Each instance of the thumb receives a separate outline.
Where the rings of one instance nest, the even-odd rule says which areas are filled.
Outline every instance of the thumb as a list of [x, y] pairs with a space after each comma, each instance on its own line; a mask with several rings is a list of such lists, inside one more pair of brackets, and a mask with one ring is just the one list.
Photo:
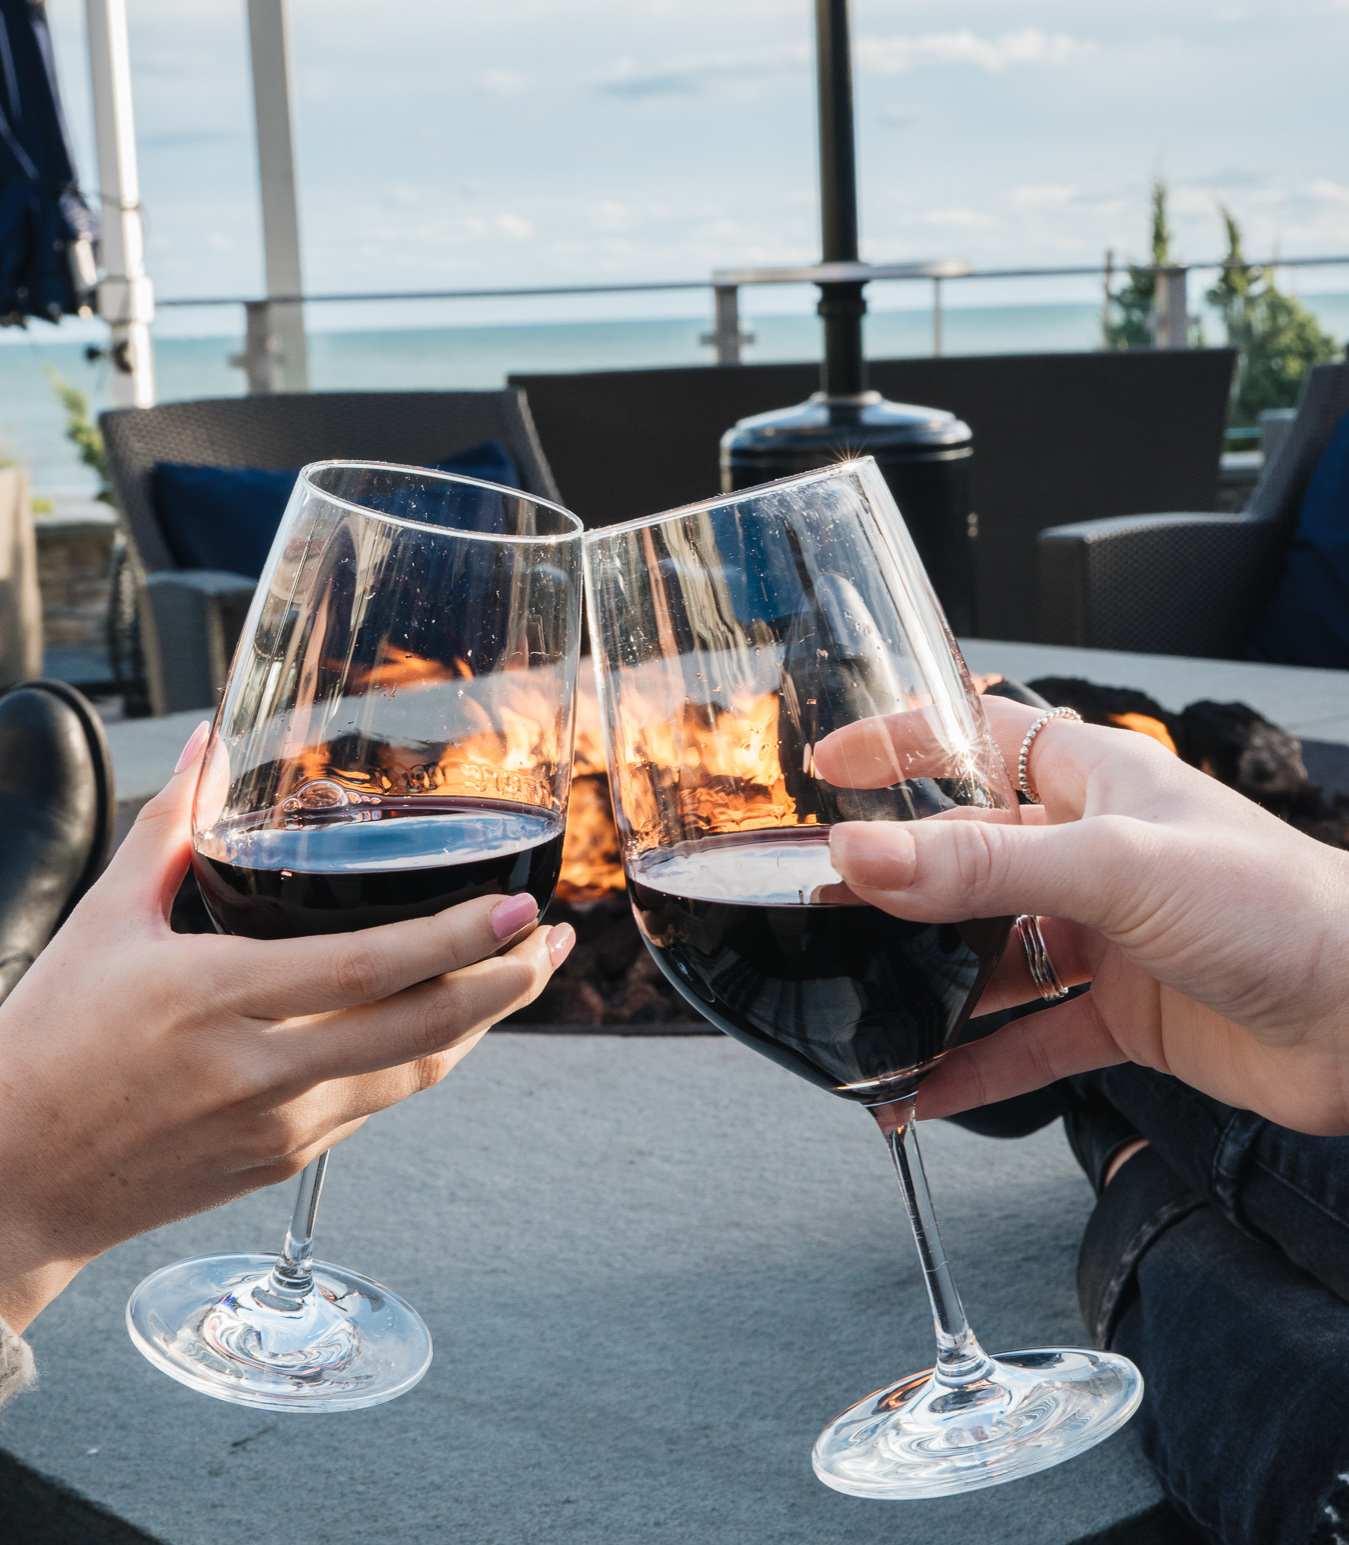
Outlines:
[[119, 892], [119, 904], [125, 909], [140, 911], [148, 906], [158, 916], [166, 919], [189, 859], [191, 810], [201, 768], [202, 754], [210, 735], [210, 721], [201, 722], [189, 738], [165, 787], [141, 809], [133, 826], [111, 861], [106, 874], [107, 887]]
[[1123, 925], [1126, 917], [1135, 915], [1149, 869], [1148, 856], [1153, 841], [1144, 823], [1117, 816], [1102, 816], [1051, 826], [1016, 826], [976, 819], [929, 818], [906, 823], [844, 822], [830, 828], [832, 866], [859, 898], [888, 912], [915, 921], [946, 922], [1023, 913], [1061, 917], [1107, 931]]

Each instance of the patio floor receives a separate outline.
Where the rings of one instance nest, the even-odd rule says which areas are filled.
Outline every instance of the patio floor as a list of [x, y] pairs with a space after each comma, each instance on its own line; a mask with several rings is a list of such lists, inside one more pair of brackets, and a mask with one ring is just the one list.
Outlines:
[[[721, 1038], [647, 1040], [496, 1033], [441, 1087], [375, 1119], [334, 1156], [318, 1249], [403, 1291], [430, 1322], [437, 1354], [425, 1382], [406, 1397], [370, 1412], [306, 1420], [236, 1408], [195, 1395], [153, 1371], [129, 1344], [121, 1306], [143, 1273], [190, 1252], [266, 1248], [284, 1232], [291, 1187], [277, 1188], [122, 1246], [90, 1267], [32, 1328], [43, 1381], [0, 1419], [0, 1446], [170, 1545], [211, 1545], [291, 1534], [337, 1545], [456, 1539], [479, 1545], [629, 1545], [650, 1541], [705, 1545], [873, 1545], [879, 1534], [935, 1544], [1064, 1545], [1152, 1505], [1157, 1487], [1128, 1430], [1059, 1470], [968, 1497], [901, 1505], [842, 1498], [813, 1479], [808, 1451], [821, 1425], [861, 1394], [931, 1361], [931, 1331], [918, 1267], [884, 1148], [865, 1116]], [[1082, 1340], [1073, 1262], [1091, 1196], [1058, 1128], [1003, 1144], [935, 1122], [923, 1135], [946, 1242], [974, 1324], [991, 1350]]]

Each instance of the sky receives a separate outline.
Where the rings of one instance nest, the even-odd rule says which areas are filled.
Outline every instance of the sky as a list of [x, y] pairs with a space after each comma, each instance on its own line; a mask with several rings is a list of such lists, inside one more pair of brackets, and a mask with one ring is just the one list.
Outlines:
[[[307, 291], [584, 283], [699, 278], [720, 266], [811, 261], [818, 251], [811, 0], [290, 0], [304, 270]], [[1146, 253], [1149, 183], [1159, 171], [1170, 185], [1178, 256], [1195, 263], [1222, 255], [1219, 200], [1239, 216], [1251, 256], [1349, 254], [1349, 152], [1343, 75], [1349, 55], [1349, 0], [1279, 0], [1276, 5], [1179, 0], [853, 0], [863, 257], [878, 262], [961, 256], [982, 267], [1075, 264]], [[244, 0], [127, 0], [148, 261], [159, 296], [259, 294], [262, 268]], [[96, 187], [82, 0], [48, 0], [60, 78], [83, 180]], [[474, 322], [600, 314], [673, 315], [691, 301], [645, 297], [617, 303], [501, 302], [456, 314]], [[1093, 283], [964, 284], [949, 304], [1089, 298]], [[1305, 290], [1349, 289], [1348, 267], [1299, 280]]]

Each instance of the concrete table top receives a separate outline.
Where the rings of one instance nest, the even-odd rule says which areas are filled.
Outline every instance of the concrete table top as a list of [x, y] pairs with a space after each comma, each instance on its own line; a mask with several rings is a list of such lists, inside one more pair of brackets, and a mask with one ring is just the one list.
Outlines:
[[997, 672], [1025, 681], [1048, 675], [1081, 677], [1103, 686], [1129, 687], [1148, 693], [1165, 708], [1176, 712], [1196, 700], [1243, 701], [1294, 735], [1317, 740], [1349, 743], [1349, 671], [1121, 652], [978, 639], [961, 641], [961, 648], [972, 672]]
[[[493, 1033], [444, 1085], [376, 1118], [336, 1153], [319, 1229], [319, 1254], [368, 1272], [406, 1294], [431, 1324], [437, 1355], [425, 1382], [406, 1397], [373, 1411], [328, 1417], [273, 1416], [200, 1397], [155, 1372], [132, 1348], [122, 1324], [124, 1300], [143, 1273], [188, 1253], [276, 1247], [284, 1229], [293, 1187], [279, 1187], [124, 1245], [94, 1264], [32, 1327], [42, 1382], [0, 1417], [0, 1445], [171, 1545], [220, 1545], [298, 1537], [323, 1545], [459, 1540], [476, 1545], [864, 1545], [900, 1537], [924, 1545], [1063, 1545], [1153, 1504], [1157, 1487], [1128, 1430], [1060, 1469], [967, 1497], [901, 1505], [843, 1498], [813, 1479], [808, 1452], [823, 1423], [862, 1394], [932, 1361], [931, 1330], [918, 1267], [884, 1149], [865, 1115], [722, 1038], [632, 1039]], [[1073, 1288], [1076, 1247], [1092, 1198], [1057, 1126], [1022, 1141], [993, 1142], [936, 1122], [922, 1134], [946, 1242], [972, 1321], [991, 1351], [1084, 1340]]]

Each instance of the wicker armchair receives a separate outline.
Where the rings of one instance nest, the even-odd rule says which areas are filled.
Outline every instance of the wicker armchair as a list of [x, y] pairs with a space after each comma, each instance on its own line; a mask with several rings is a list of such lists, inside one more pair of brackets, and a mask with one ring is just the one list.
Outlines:
[[1257, 615], [1278, 577], [1308, 481], [1337, 422], [1349, 409], [1349, 364], [1314, 367], [1304, 385], [1295, 418], [1272, 456], [1241, 514], [1173, 513], [1122, 516], [1048, 528], [1039, 534], [1037, 605], [1041, 641], [1114, 650], [1225, 658], [1240, 658]]
[[162, 713], [213, 705], [219, 695], [257, 581], [237, 574], [177, 568], [160, 526], [154, 498], [154, 469], [157, 462], [290, 469], [329, 458], [362, 458], [414, 465], [431, 463], [492, 438], [511, 450], [525, 492], [555, 500], [559, 497], [521, 391], [508, 389], [488, 391], [277, 394], [170, 404], [149, 409], [124, 409], [101, 414], [111, 479], [127, 529], [129, 548], [120, 583], [114, 585], [110, 649], [130, 713]]

